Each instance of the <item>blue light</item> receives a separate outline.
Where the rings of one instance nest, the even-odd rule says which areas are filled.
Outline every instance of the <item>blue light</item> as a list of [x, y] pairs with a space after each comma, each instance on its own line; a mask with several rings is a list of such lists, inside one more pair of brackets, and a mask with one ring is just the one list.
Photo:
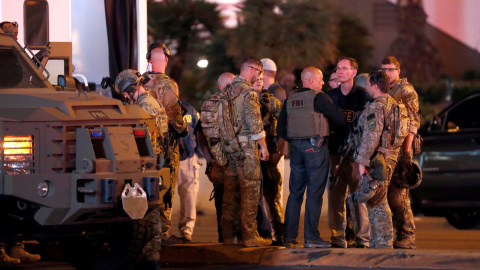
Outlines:
[[92, 131], [91, 133], [91, 137], [102, 137], [103, 135], [103, 131]]

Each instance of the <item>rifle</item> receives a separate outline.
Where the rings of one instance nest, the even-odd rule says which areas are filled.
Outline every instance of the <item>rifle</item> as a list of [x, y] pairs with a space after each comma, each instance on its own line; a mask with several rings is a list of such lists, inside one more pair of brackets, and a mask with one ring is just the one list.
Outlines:
[[337, 184], [338, 180], [338, 171], [340, 167], [353, 149], [354, 147], [354, 137], [352, 132], [350, 132], [342, 149], [342, 153], [339, 161], [332, 170], [331, 172], [330, 179], [329, 178], [330, 183], [329, 190], [330, 190]]

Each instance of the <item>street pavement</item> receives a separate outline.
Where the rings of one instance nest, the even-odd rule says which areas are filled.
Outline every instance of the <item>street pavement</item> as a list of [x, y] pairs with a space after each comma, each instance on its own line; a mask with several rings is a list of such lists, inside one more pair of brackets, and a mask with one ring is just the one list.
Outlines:
[[[457, 230], [447, 223], [444, 218], [428, 217], [416, 217], [417, 229], [417, 250], [336, 249], [318, 249], [304, 248], [300, 245], [292, 249], [287, 249], [283, 247], [245, 248], [240, 246], [226, 247], [217, 243], [217, 233], [214, 203], [208, 200], [212, 189], [212, 185], [204, 174], [205, 163], [203, 164], [200, 174], [200, 187], [197, 202], [197, 210], [199, 214], [193, 236], [193, 242], [189, 244], [174, 245], [166, 247], [161, 254], [161, 262], [166, 263], [195, 263], [216, 265], [229, 264], [265, 266], [296, 266], [346, 268], [439, 269], [480, 269], [480, 230]], [[325, 240], [329, 240], [330, 232], [327, 222], [327, 193], [325, 192], [319, 228], [321, 237]], [[286, 159], [285, 166], [286, 174], [284, 178], [283, 201], [285, 207], [288, 197], [289, 163]], [[178, 193], [174, 201], [173, 223], [178, 225], [178, 214], [179, 204]], [[303, 214], [300, 226], [298, 241], [303, 244]], [[178, 229], [174, 227], [174, 231], [178, 234]]]
[[[446, 218], [416, 216], [415, 221], [417, 228], [417, 250], [335, 249], [319, 249], [305, 248], [301, 245], [291, 249], [279, 247], [245, 248], [241, 246], [226, 247], [216, 242], [218, 238], [214, 202], [209, 200], [212, 186], [204, 174], [205, 166], [205, 160], [200, 160], [203, 164], [200, 173], [200, 186], [197, 202], [197, 208], [198, 214], [192, 242], [188, 244], [181, 244], [164, 247], [161, 253], [161, 263], [162, 268], [177, 269], [193, 268], [202, 269], [230, 269], [234, 268], [249, 269], [278, 269], [282, 268], [295, 269], [317, 268], [328, 269], [411, 269], [480, 269], [480, 230], [457, 230], [447, 223]], [[69, 270], [74, 269], [68, 263], [60, 261], [62, 257], [59, 248], [52, 248], [57, 257], [48, 259], [45, 255], [42, 261], [36, 263], [22, 264], [9, 269], [35, 269], [39, 270], [56, 269]], [[325, 192], [319, 228], [321, 237], [325, 240], [329, 240], [330, 234], [327, 222], [327, 196]], [[174, 200], [172, 221], [174, 225], [173, 230], [178, 237], [179, 198], [177, 193]], [[288, 178], [289, 164], [287, 159], [285, 165], [287, 173], [284, 182], [283, 202], [285, 206], [288, 195]], [[298, 240], [303, 245], [303, 214], [301, 216]], [[32, 252], [44, 253], [33, 248]]]

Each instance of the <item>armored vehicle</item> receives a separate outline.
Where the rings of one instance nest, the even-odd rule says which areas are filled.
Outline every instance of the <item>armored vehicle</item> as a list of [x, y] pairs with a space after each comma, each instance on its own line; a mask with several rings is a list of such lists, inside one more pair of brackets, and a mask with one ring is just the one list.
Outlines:
[[[65, 78], [59, 78], [59, 86], [53, 86], [46, 80], [41, 68], [37, 67], [26, 52], [10, 35], [0, 34], [0, 137], [1, 143], [0, 160], [0, 237], [4, 243], [26, 239], [35, 239], [41, 242], [52, 240], [58, 241], [65, 256], [75, 267], [90, 269], [115, 269], [125, 267], [137, 259], [147, 237], [143, 221], [134, 221], [124, 209], [135, 208], [143, 203], [149, 210], [158, 207], [170, 183], [168, 167], [159, 169], [151, 138], [155, 138], [155, 120], [139, 107], [125, 105], [119, 100], [66, 87]], [[122, 203], [122, 192], [127, 184], [134, 187], [136, 183], [141, 189], [137, 190], [145, 196]], [[144, 213], [134, 215], [143, 217]]]

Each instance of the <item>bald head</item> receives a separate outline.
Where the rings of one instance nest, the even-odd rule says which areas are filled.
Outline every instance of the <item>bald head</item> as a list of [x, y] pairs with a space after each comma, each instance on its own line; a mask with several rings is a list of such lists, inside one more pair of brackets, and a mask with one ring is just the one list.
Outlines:
[[218, 79], [218, 83], [220, 90], [222, 90], [227, 86], [225, 85], [230, 84], [233, 82], [235, 75], [231, 73], [227, 72], [226, 72], [222, 74], [221, 74]]
[[323, 74], [318, 68], [312, 67], [307, 67], [302, 71], [301, 78], [303, 86], [303, 87], [317, 90], [321, 90], [324, 83], [323, 80]]

